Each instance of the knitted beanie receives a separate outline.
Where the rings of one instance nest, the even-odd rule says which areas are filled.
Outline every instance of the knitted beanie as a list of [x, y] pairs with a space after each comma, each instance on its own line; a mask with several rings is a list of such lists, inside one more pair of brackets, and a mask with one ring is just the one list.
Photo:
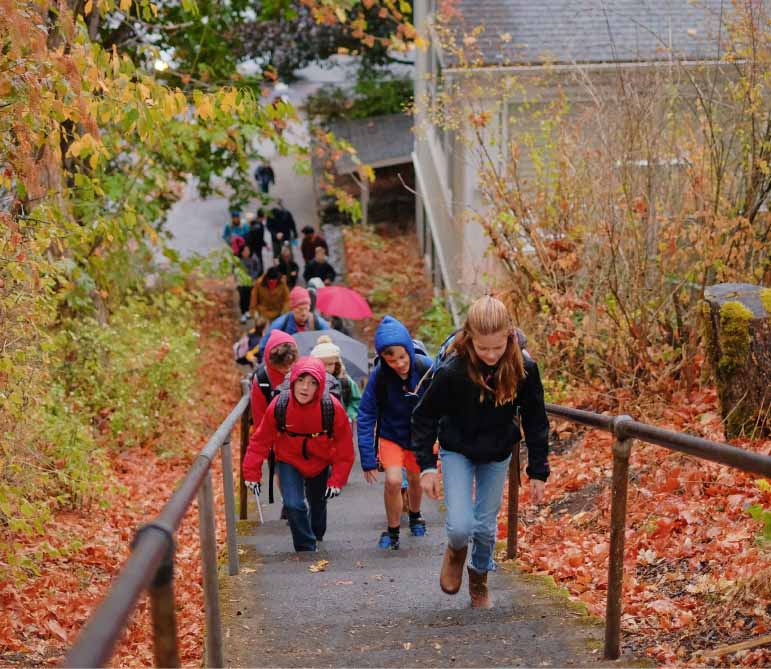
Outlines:
[[333, 359], [340, 359], [340, 348], [330, 341], [331, 342], [325, 342], [319, 343], [310, 351], [310, 356], [324, 360]]
[[289, 305], [291, 310], [298, 306], [305, 304], [310, 306], [311, 302], [310, 296], [308, 292], [305, 288], [296, 285], [291, 291], [289, 297]]

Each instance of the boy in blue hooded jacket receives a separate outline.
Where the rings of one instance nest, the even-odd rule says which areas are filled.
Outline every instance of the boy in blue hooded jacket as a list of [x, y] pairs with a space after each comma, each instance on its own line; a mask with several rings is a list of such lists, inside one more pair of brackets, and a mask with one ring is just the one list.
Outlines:
[[392, 316], [385, 316], [375, 332], [375, 349], [381, 360], [371, 373], [360, 403], [358, 418], [358, 443], [362, 468], [368, 483], [376, 483], [378, 467], [385, 471], [384, 498], [388, 529], [382, 533], [378, 544], [381, 549], [399, 549], [399, 535], [402, 507], [402, 469], [406, 469], [408, 479], [409, 525], [413, 536], [425, 536], [425, 524], [420, 511], [422, 493], [420, 485], [420, 470], [412, 448], [410, 430], [412, 412], [425, 388], [420, 382], [433, 363], [431, 358], [415, 352], [412, 339], [406, 327]]

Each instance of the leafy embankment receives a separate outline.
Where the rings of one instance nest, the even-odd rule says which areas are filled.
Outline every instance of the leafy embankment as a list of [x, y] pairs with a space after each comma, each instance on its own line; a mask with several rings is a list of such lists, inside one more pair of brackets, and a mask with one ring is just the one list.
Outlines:
[[362, 340], [371, 342], [378, 324], [384, 315], [389, 314], [402, 321], [414, 337], [420, 338], [429, 347], [436, 348], [453, 328], [452, 319], [440, 298], [435, 298], [432, 284], [426, 274], [424, 262], [418, 250], [418, 242], [414, 233], [400, 234], [393, 232], [382, 234], [371, 227], [360, 225], [344, 228], [343, 237], [347, 268], [347, 284], [367, 297], [373, 312], [373, 318], [358, 322]]
[[[751, 505], [771, 506], [771, 487], [748, 474], [636, 441], [631, 459], [625, 554], [622, 648], [636, 655], [647, 655], [662, 663], [768, 666], [771, 661], [771, 649], [746, 650], [714, 661], [699, 657], [699, 652], [765, 634], [771, 629], [771, 551], [759, 535], [763, 527], [746, 512]], [[529, 505], [529, 489], [522, 488], [518, 563], [526, 570], [550, 575], [576, 599], [585, 603], [592, 614], [604, 616], [607, 585], [612, 435], [593, 430], [577, 437], [569, 424], [556, 420], [552, 426], [562, 439], [553, 446], [546, 504], [541, 509]], [[704, 391], [662, 411], [658, 425], [722, 441], [723, 437], [714, 391]], [[745, 448], [769, 454], [771, 441], [740, 444]], [[506, 536], [506, 516], [501, 513], [499, 535]]]
[[[187, 371], [175, 364], [173, 373], [190, 376], [181, 385], [168, 378], [129, 377], [113, 409], [101, 412], [103, 424], [96, 439], [99, 456], [103, 462], [100, 483], [91, 493], [89, 501], [69, 510], [54, 511], [45, 524], [43, 535], [19, 533], [4, 537], [15, 545], [17, 558], [23, 562], [0, 586], [0, 599], [7, 623], [0, 630], [0, 662], [5, 666], [29, 666], [58, 663], [129, 554], [129, 544], [136, 528], [156, 515], [190, 466], [199, 450], [239, 397], [238, 380], [230, 355], [233, 327], [232, 288], [221, 282], [208, 282], [202, 286], [206, 301], [199, 303], [194, 313], [200, 341], [156, 341], [154, 352], [142, 351], [157, 360], [185, 353], [175, 348], [185, 345], [198, 364]], [[197, 513], [193, 506], [178, 534], [175, 584], [181, 659], [184, 665], [199, 665], [202, 657], [203, 605], [198, 540]], [[153, 656], [147, 601], [143, 600], [113, 659], [114, 666], [151, 665]], [[149, 386], [157, 392], [164, 386], [182, 394], [155, 397], [156, 412], [132, 413], [132, 408]], [[218, 460], [213, 465], [215, 509], [223, 510]], [[217, 517], [218, 534], [224, 532], [224, 518]], [[145, 422], [135, 425], [140, 414]], [[117, 429], [128, 421], [131, 427]], [[151, 364], [150, 373], [160, 372]]]

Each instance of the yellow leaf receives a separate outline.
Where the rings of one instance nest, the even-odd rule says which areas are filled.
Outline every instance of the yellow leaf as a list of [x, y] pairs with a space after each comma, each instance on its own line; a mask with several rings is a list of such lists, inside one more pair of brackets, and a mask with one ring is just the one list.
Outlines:
[[419, 36], [413, 41], [415, 45], [420, 51], [424, 52], [428, 49], [428, 42], [423, 37]]
[[91, 13], [93, 9], [93, 0], [87, 0], [87, 1], [84, 7], [84, 14], [87, 15], [91, 14]]
[[213, 118], [214, 114], [211, 98], [207, 96], [202, 96], [196, 107], [196, 112], [199, 117], [203, 119], [208, 119]]
[[316, 573], [320, 572], [325, 570], [330, 561], [322, 559], [314, 563], [309, 566], [309, 571]]
[[145, 225], [145, 232], [149, 237], [150, 238], [152, 243], [155, 244], [157, 241], [157, 233], [151, 226], [147, 225]]
[[93, 152], [95, 153], [92, 153], [89, 159], [89, 163], [92, 169], [96, 169], [99, 159], [99, 155], [97, 152]]
[[130, 10], [132, 4], [132, 0], [120, 0], [120, 4], [119, 6], [121, 11], [126, 12]]
[[347, 17], [345, 11], [340, 7], [336, 7], [335, 9], [335, 13], [338, 19], [341, 23], [345, 23], [347, 19]]
[[76, 140], [69, 146], [68, 154], [72, 156], [77, 158], [80, 154], [83, 148], [83, 144], [82, 144], [81, 140]]
[[167, 119], [171, 119], [176, 115], [177, 111], [176, 98], [172, 95], [165, 95], [162, 100], [162, 111], [164, 115]]
[[223, 112], [228, 113], [235, 107], [235, 104], [237, 93], [236, 89], [232, 89], [223, 94], [220, 103], [220, 108]]

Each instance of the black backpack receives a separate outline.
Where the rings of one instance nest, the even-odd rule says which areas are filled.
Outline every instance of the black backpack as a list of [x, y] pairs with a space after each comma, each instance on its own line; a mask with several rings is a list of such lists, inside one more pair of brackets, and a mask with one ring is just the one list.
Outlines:
[[264, 363], [261, 363], [254, 373], [252, 383], [257, 384], [265, 399], [268, 405], [279, 392], [278, 387], [274, 388], [272, 386]]
[[[273, 410], [276, 419], [278, 431], [292, 437], [303, 437], [302, 454], [305, 459], [309, 459], [307, 452], [307, 443], [309, 439], [319, 437], [326, 434], [328, 438], [332, 438], [334, 431], [335, 408], [332, 399], [333, 395], [340, 401], [341, 395], [341, 386], [339, 380], [331, 374], [326, 373], [325, 384], [320, 403], [322, 422], [322, 431], [312, 433], [301, 433], [288, 430], [286, 424], [287, 412], [291, 391], [291, 386], [288, 377], [273, 391], [272, 397], [279, 395]], [[272, 448], [268, 459], [269, 468], [269, 503], [274, 503], [274, 494], [273, 481], [275, 474], [275, 453]]]

